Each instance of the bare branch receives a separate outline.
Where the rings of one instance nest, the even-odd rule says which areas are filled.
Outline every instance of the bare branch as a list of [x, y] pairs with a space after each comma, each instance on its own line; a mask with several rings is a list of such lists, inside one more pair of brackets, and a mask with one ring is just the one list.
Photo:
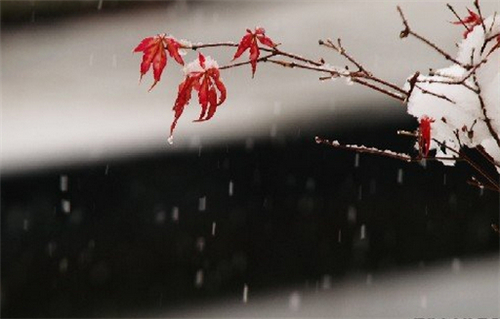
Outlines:
[[490, 25], [488, 32], [490, 33], [492, 30], [496, 21], [497, 14], [496, 10], [493, 15], [492, 22]]
[[[498, 33], [493, 35], [492, 35], [488, 37], [485, 39], [483, 44], [480, 50], [480, 53], [483, 54], [484, 50], [490, 41], [497, 39], [500, 35], [500, 33]], [[487, 57], [497, 48], [499, 44], [498, 45], [498, 41], [490, 50], [486, 56]]]
[[[461, 79], [457, 80], [446, 80], [424, 79], [417, 79], [416, 82], [419, 83], [434, 83], [452, 85], [463, 85], [463, 86], [477, 94], [478, 93], [477, 89], [475, 89], [466, 83], [467, 80], [472, 77], [475, 71], [489, 60], [483, 59], [472, 67], [467, 75]], [[446, 77], [445, 75], [436, 73], [433, 75], [437, 75], [442, 77]]]
[[492, 38], [496, 38], [497, 39], [497, 43], [493, 46], [487, 54], [486, 57], [488, 57], [495, 51], [500, 48], [500, 34], [497, 34]]
[[396, 159], [408, 162], [412, 162], [413, 158], [407, 154], [399, 153], [394, 152], [386, 150], [382, 150], [372, 147], [368, 147], [361, 145], [345, 145], [341, 144], [337, 141], [330, 141], [326, 139], [323, 139], [317, 136], [316, 135], [315, 141], [319, 144], [325, 144], [331, 146], [335, 148], [348, 150], [353, 151], [359, 153], [367, 153], [387, 157]]
[[349, 145], [341, 144], [337, 141], [331, 141], [317, 137], [315, 139], [316, 143], [321, 144], [325, 144], [332, 147], [351, 151], [358, 153], [367, 153], [400, 160], [407, 162], [421, 162], [422, 160], [437, 161], [463, 161], [463, 158], [447, 157], [428, 157], [420, 155], [416, 157], [411, 157], [410, 155], [403, 153], [398, 153], [393, 151], [387, 150], [381, 150], [377, 148], [373, 147], [369, 147], [362, 145]]
[[399, 135], [411, 137], [417, 138], [418, 137], [418, 133], [416, 132], [411, 132], [403, 130], [398, 130], [397, 133]]
[[344, 47], [342, 46], [340, 37], [337, 40], [338, 46], [334, 45], [331, 39], [326, 39], [326, 43], [321, 40], [320, 39], [319, 44], [333, 49], [337, 51], [348, 60], [353, 64], [362, 72], [369, 76], [371, 75], [371, 73], [367, 71], [364, 67], [351, 56], [347, 53]]
[[[242, 62], [230, 64], [219, 67], [219, 70], [223, 70], [238, 67], [251, 64], [251, 61], [244, 61], [246, 62]], [[258, 59], [257, 58], [257, 62], [265, 62], [270, 58], [274, 56], [274, 54], [269, 54], [267, 55], [262, 57]]]
[[498, 134], [493, 127], [491, 120], [488, 115], [488, 114], [484, 100], [481, 93], [481, 88], [477, 79], [477, 77], [475, 73], [474, 72], [473, 79], [478, 91], [477, 95], [483, 115], [484, 119], [483, 120], [487, 126], [488, 130], [490, 134], [494, 139], [498, 147], [500, 148], [500, 139]]
[[331, 76], [340, 77], [355, 77], [360, 76], [359, 72], [351, 72], [347, 71], [344, 73], [342, 73], [338, 71], [332, 70], [328, 68], [319, 66], [319, 67], [316, 66], [306, 65], [294, 62], [294, 61], [290, 62], [281, 60], [267, 59], [261, 62], [267, 62], [275, 64], [280, 65], [287, 68], [298, 68], [310, 70], [314, 71], [327, 73], [331, 75]]
[[493, 165], [499, 168], [500, 168], [500, 164], [496, 162], [495, 161], [485, 150], [483, 146], [479, 145], [475, 147], [481, 155]]
[[355, 59], [349, 54], [347, 53], [346, 49], [342, 45], [340, 37], [337, 41], [338, 45], [334, 44], [331, 39], [327, 39], [326, 42], [322, 40], [319, 40], [319, 44], [326, 47], [333, 49], [343, 56], [358, 68], [359, 71], [365, 75], [364, 78], [372, 81], [377, 82], [394, 90], [405, 95], [409, 94], [398, 86], [385, 80], [379, 78], [375, 76], [369, 71], [359, 62]]
[[282, 51], [277, 48], [271, 49], [264, 48], [260, 48], [261, 50], [275, 53], [275, 55], [278, 55], [285, 56], [292, 59], [303, 62], [311, 64], [315, 66], [321, 66], [325, 63], [321, 61], [319, 62], [309, 59], [302, 57], [298, 55]]
[[480, 174], [489, 182], [491, 187], [494, 188], [495, 191], [500, 192], [500, 185], [498, 181], [491, 177], [485, 172], [483, 168], [470, 159], [465, 153], [459, 150], [456, 150], [452, 148], [438, 140], [433, 138], [433, 141], [437, 143], [440, 147], [443, 147], [448, 150], [457, 155], [457, 157], [462, 159]]
[[489, 186], [482, 183], [473, 177], [472, 179], [467, 181], [467, 184], [474, 186], [480, 189], [487, 189], [492, 191], [496, 191], [498, 190], [493, 187]]
[[470, 69], [471, 67], [472, 66], [462, 64], [462, 63], [455, 59], [449, 54], [427, 39], [414, 32], [410, 27], [406, 19], [400, 6], [397, 6], [397, 9], [400, 15], [402, 20], [405, 27], [405, 28], [400, 34], [400, 38], [404, 38], [408, 36], [409, 35], [411, 35], [423, 42], [432, 48], [439, 53], [446, 59], [453, 62], [454, 63], [461, 66], [466, 69]]
[[468, 27], [457, 13], [453, 7], [449, 4], [447, 4], [448, 9], [452, 12], [461, 24], [462, 25], [464, 26], [467, 31], [467, 32], [471, 32], [471, 29]]
[[478, 0], [474, 0], [474, 5], [476, 8], [480, 17], [481, 25], [483, 29], [483, 31], [486, 35], [486, 28], [484, 22], [484, 17], [483, 17], [479, 3], [479, 1]]
[[439, 94], [435, 93], [420, 87], [421, 86], [415, 85], [415, 87], [419, 89], [422, 93], [431, 95], [436, 97], [447, 101], [453, 104], [455, 104], [457, 103], [446, 96], [441, 94]]
[[363, 81], [362, 80], [357, 78], [353, 78], [352, 81], [354, 82], [370, 88], [374, 90], [382, 93], [398, 100], [404, 103], [406, 100], [406, 98], [398, 94], [387, 90], [376, 86], [370, 83]]
[[410, 87], [407, 93], [407, 100], [408, 100], [413, 92], [415, 85], [420, 74], [421, 73], [417, 71], [408, 81]]
[[238, 47], [238, 44], [233, 42], [217, 42], [215, 43], [202, 43], [194, 44], [188, 47], [185, 47], [186, 49], [190, 49], [195, 51], [201, 48], [220, 47]]

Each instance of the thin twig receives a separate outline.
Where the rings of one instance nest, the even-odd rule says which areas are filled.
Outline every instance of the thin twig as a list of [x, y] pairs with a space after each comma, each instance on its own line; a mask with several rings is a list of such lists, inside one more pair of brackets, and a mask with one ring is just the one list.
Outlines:
[[386, 150], [381, 150], [377, 148], [373, 147], [368, 147], [361, 145], [357, 145], [341, 144], [337, 141], [331, 141], [327, 139], [323, 139], [319, 137], [315, 138], [317, 144], [325, 144], [331, 146], [335, 148], [347, 150], [352, 151], [358, 153], [367, 153], [380, 156], [387, 157], [408, 162], [421, 162], [422, 160], [431, 161], [464, 161], [460, 158], [450, 157], [433, 157], [421, 156], [413, 157], [407, 154], [401, 153], [397, 153], [392, 151]]
[[473, 78], [473, 79], [478, 91], [477, 95], [483, 115], [484, 119], [483, 120], [487, 126], [488, 130], [490, 134], [494, 139], [498, 147], [500, 148], [500, 139], [498, 134], [493, 127], [491, 120], [488, 115], [485, 103], [481, 93], [481, 88], [477, 79], [476, 73], [475, 75], [474, 73]]
[[481, 167], [462, 152], [460, 152], [460, 157], [464, 159], [468, 164], [485, 178], [489, 182], [491, 187], [494, 188], [495, 191], [500, 192], [500, 187], [497, 181], [489, 176]]
[[449, 54], [427, 39], [421, 36], [412, 30], [409, 25], [407, 19], [406, 19], [400, 6], [397, 6], [397, 9], [400, 15], [402, 20], [405, 27], [405, 29], [400, 33], [400, 37], [403, 38], [408, 37], [406, 36], [411, 35], [423, 42], [432, 48], [439, 53], [446, 59], [453, 62], [454, 63], [461, 66], [466, 69], [470, 69], [472, 67], [467, 65], [463, 65], [462, 63], [455, 59]]
[[367, 78], [368, 79], [377, 82], [397, 91], [405, 95], [408, 95], [408, 93], [404, 90], [398, 86], [377, 77], [372, 76]]
[[475, 147], [481, 155], [489, 162], [496, 167], [500, 168], [500, 164], [496, 162], [495, 161], [485, 150], [483, 146], [479, 145]]
[[411, 132], [403, 130], [398, 130], [397, 133], [399, 135], [411, 137], [417, 138], [418, 137], [418, 133], [416, 132]]
[[497, 12], [495, 11], [493, 15], [492, 22], [490, 25], [488, 32], [489, 33], [491, 32], [495, 24], [496, 20]]
[[[496, 33], [496, 34], [491, 35], [485, 39], [482, 47], [481, 48], [481, 54], [482, 54], [485, 48], [489, 42], [499, 37], [500, 35], [500, 33]], [[493, 48], [498, 45], [498, 41], [497, 43]]]
[[268, 60], [262, 62], [267, 62], [275, 64], [280, 65], [287, 68], [299, 68], [304, 69], [321, 72], [328, 73], [332, 75], [341, 76], [356, 76], [356, 72], [348, 73], [346, 74], [348, 75], [341, 74], [337, 71], [331, 70], [327, 68], [308, 65], [306, 65], [294, 62], [282, 61], [283, 60], [266, 59]]
[[[476, 70], [488, 61], [487, 59], [483, 59], [483, 60], [476, 64], [470, 69], [468, 74], [459, 82], [464, 83], [465, 83], [465, 81], [469, 79], [476, 71]], [[473, 49], [472, 51], [474, 51]], [[473, 56], [473, 53], [472, 54]]]
[[398, 100], [402, 102], [404, 102], [406, 101], [406, 97], [404, 97], [398, 94], [387, 90], [376, 86], [372, 84], [361, 80], [357, 78], [353, 78], [352, 81], [354, 82], [370, 88], [374, 90], [382, 93]]
[[[247, 65], [251, 63], [251, 61], [244, 61], [246, 62], [242, 62], [230, 64], [219, 67], [219, 70], [229, 69], [232, 68]], [[271, 53], [258, 59], [257, 58], [257, 62], [265, 62], [270, 58], [274, 56], [275, 55]]]
[[321, 66], [325, 63], [315, 61], [302, 57], [298, 55], [282, 51], [277, 48], [271, 49], [264, 48], [260, 48], [261, 50], [274, 53], [277, 55], [285, 56], [292, 59], [311, 64], [317, 66]]
[[488, 185], [486, 185], [477, 180], [472, 179], [467, 181], [467, 184], [474, 186], [480, 189], [487, 189], [493, 191], [498, 191], [495, 188]]
[[453, 7], [449, 4], [447, 4], [448, 9], [452, 12], [461, 24], [462, 25], [464, 26], [467, 31], [467, 32], [471, 32], [471, 30], [464, 22], [457, 13]]
[[334, 45], [331, 39], [327, 39], [327, 42], [320, 41], [319, 44], [324, 46], [329, 47], [337, 51], [349, 61], [355, 65], [359, 70], [367, 75], [371, 75], [363, 66], [347, 53], [344, 47], [342, 46], [340, 37], [337, 40], [338, 46]]
[[218, 47], [238, 47], [238, 44], [233, 42], [217, 42], [213, 43], [205, 43], [193, 44], [190, 46], [185, 48], [187, 49], [191, 49], [195, 51], [201, 48]]
[[481, 12], [481, 7], [480, 9], [479, 1], [477, 0], [474, 1], [474, 6], [475, 6], [478, 12], [480, 19], [481, 24], [483, 29], [483, 31], [486, 35], [486, 28], [484, 22], [484, 18]]
[[417, 81], [420, 74], [421, 73], [417, 71], [408, 81], [410, 87], [407, 93], [407, 100], [411, 97], [411, 93], [412, 94], [415, 87], [415, 85]]
[[[405, 98], [398, 94], [358, 79], [358, 77], [364, 78], [365, 74], [360, 71], [355, 71], [351, 72], [347, 71], [336, 71], [326, 67], [322, 66], [316, 66], [308, 64], [301, 64], [299, 63], [272, 59], [270, 58], [279, 55], [284, 55], [277, 51], [272, 51], [272, 53], [258, 59], [257, 62], [267, 62], [275, 64], [280, 65], [287, 68], [298, 68], [310, 70], [320, 72], [327, 73], [330, 75], [325, 77], [321, 77], [320, 80], [324, 80], [329, 78], [338, 77], [352, 78], [353, 82], [366, 86], [374, 90], [378, 91], [396, 99], [400, 101], [404, 102]], [[241, 66], [250, 64], [250, 61], [249, 61], [226, 65], [219, 68], [221, 70], [228, 69]], [[217, 46], [215, 43], [211, 46]], [[224, 43], [225, 46], [228, 43]]]
[[476, 94], [477, 94], [477, 90], [472, 87], [468, 84], [464, 82], [460, 81], [448, 81], [444, 80], [426, 79], [420, 79], [416, 81], [418, 82], [416, 83], [433, 83], [437, 84], [454, 85], [461, 85], [468, 89]]
[[498, 37], [499, 35], [500, 37], [500, 33], [495, 33], [497, 34], [492, 35], [487, 38], [486, 37], [486, 41], [490, 41]]
[[438, 94], [425, 89], [417, 85], [414, 86], [419, 89], [422, 93], [431, 95], [436, 97], [447, 101], [453, 104], [455, 104], [457, 103], [446, 96], [441, 94]]
[[[474, 74], [474, 73], [478, 68], [488, 61], [487, 59], [483, 59], [472, 67], [467, 75], [461, 79], [453, 81], [454, 80], [446, 80], [424, 79], [417, 79], [416, 82], [419, 83], [435, 83], [451, 85], [463, 85], [463, 86], [477, 94], [477, 90], [473, 88], [465, 82]], [[435, 74], [442, 77], [446, 77], [445, 75], [439, 74]]]
[[497, 36], [496, 34], [497, 42], [490, 50], [487, 54], [486, 57], [488, 57], [495, 51], [500, 48], [500, 34], [498, 34]]
[[463, 152], [458, 150], [458, 151], [450, 147], [444, 143], [437, 140], [437, 139], [433, 138], [432, 140], [436, 142], [440, 147], [443, 147], [455, 154], [460, 158], [461, 158], [474, 169], [486, 179], [494, 189], [498, 192], [500, 192], [500, 186], [498, 182], [487, 174], [480, 166], [473, 161]]
[[331, 78], [342, 77], [347, 78], [351, 78], [352, 82], [360, 84], [387, 95], [402, 102], [406, 101], [404, 97], [398, 94], [372, 84], [362, 80], [359, 78], [364, 78], [364, 74], [357, 71], [353, 72], [341, 73], [338, 71], [331, 70], [327, 68], [300, 64], [298, 63], [271, 59], [267, 59], [262, 61], [280, 65], [287, 68], [298, 68], [327, 73], [331, 75], [324, 77], [320, 77], [320, 80], [325, 80]]
[[375, 76], [369, 71], [359, 62], [349, 54], [347, 53], [346, 49], [342, 45], [340, 37], [337, 41], [338, 45], [335, 45], [331, 39], [327, 39], [326, 42], [322, 40], [319, 40], [319, 44], [326, 47], [330, 48], [336, 51], [357, 67], [359, 71], [365, 74], [365, 79], [374, 81], [379, 83], [401, 93], [402, 94], [407, 95], [407, 92], [396, 85], [385, 80], [379, 78]]
[[387, 157], [396, 159], [408, 162], [410, 162], [414, 159], [412, 157], [406, 154], [391, 152], [393, 151], [381, 150], [376, 148], [354, 145], [345, 145], [341, 144], [337, 141], [330, 141], [327, 139], [323, 139], [317, 136], [315, 138], [316, 143], [321, 144], [325, 144], [331, 146], [335, 148], [348, 150], [353, 151], [359, 153], [367, 153]]
[[[332, 141], [316, 136], [315, 141], [319, 144], [325, 144], [335, 148], [353, 151], [357, 153], [367, 153], [400, 160], [407, 162], [418, 162], [424, 160], [437, 160], [441, 161], [445, 160], [464, 161], [485, 178], [489, 184], [480, 183], [483, 187], [500, 193], [500, 185], [481, 168], [478, 164], [473, 161], [465, 154], [462, 151], [456, 150], [437, 140], [438, 139], [432, 139], [441, 147], [443, 147], [455, 154], [458, 157], [424, 157], [420, 155], [415, 158], [407, 154], [385, 150], [381, 150], [373, 147], [368, 147], [361, 145], [347, 145], [341, 144], [337, 141]], [[418, 134], [404, 131], [398, 131], [398, 134], [411, 136], [413, 137], [418, 136]]]

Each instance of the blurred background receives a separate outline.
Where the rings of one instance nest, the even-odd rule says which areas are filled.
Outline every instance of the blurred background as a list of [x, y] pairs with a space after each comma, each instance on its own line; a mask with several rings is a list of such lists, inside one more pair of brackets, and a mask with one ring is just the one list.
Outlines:
[[[131, 52], [143, 38], [164, 32], [194, 42], [239, 41], [246, 29], [261, 26], [285, 50], [343, 67], [347, 61], [316, 44], [319, 39], [342, 37], [345, 48], [371, 71], [401, 86], [413, 72], [448, 66], [446, 60], [413, 39], [400, 40], [401, 23], [395, 8], [400, 3], [413, 27], [452, 54], [462, 33], [444, 2], [377, 1], [1, 1], [1, 312], [3, 317], [131, 317], [135, 316], [250, 317], [378, 317], [499, 316], [499, 291], [498, 262], [499, 236], [489, 226], [498, 222], [499, 207], [498, 194], [471, 187], [465, 183], [473, 172], [461, 165], [451, 168], [435, 163], [412, 164], [336, 150], [314, 143], [314, 136], [412, 153], [414, 140], [395, 135], [398, 129], [414, 130], [417, 125], [400, 103], [342, 80], [320, 82], [316, 73], [260, 64], [253, 80], [249, 68], [232, 69], [222, 74], [229, 96], [211, 121], [193, 124], [199, 113], [197, 102], [190, 103], [178, 124], [173, 146], [167, 143], [178, 83], [183, 79], [181, 70], [170, 58], [160, 83], [148, 94], [152, 79], [150, 73], [138, 84], [141, 55]], [[203, 50], [222, 64], [228, 63], [235, 52], [225, 49]], [[481, 1], [484, 15], [500, 10], [497, 1]], [[456, 9], [465, 16], [468, 2], [452, 2]], [[196, 59], [194, 52], [187, 52], [186, 62]]]

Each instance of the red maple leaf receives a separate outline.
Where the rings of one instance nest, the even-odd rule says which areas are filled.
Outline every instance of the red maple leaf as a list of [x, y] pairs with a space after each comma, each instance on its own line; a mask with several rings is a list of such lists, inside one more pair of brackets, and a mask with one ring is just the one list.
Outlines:
[[474, 27], [481, 24], [483, 20], [478, 14], [467, 8], [469, 14], [470, 15], [465, 18], [455, 22], [453, 22], [453, 24], [458, 25], [462, 25], [466, 26], [466, 29], [463, 34], [463, 37], [466, 38], [470, 32], [474, 29]]
[[160, 81], [161, 75], [167, 63], [167, 56], [166, 51], [168, 51], [169, 55], [176, 60], [179, 64], [184, 65], [184, 62], [178, 51], [182, 46], [177, 40], [171, 37], [168, 37], [164, 34], [153, 37], [148, 37], [142, 40], [140, 44], [135, 48], [133, 52], [143, 52], [143, 57], [140, 70], [141, 74], [141, 79], [148, 71], [153, 64], [153, 68], [154, 82], [149, 91]]
[[429, 116], [424, 116], [420, 119], [419, 130], [419, 147], [421, 155], [425, 157], [427, 157], [429, 152], [431, 141], [431, 125], [434, 121], [434, 119], [427, 117]]
[[257, 61], [260, 55], [260, 49], [258, 45], [258, 42], [266, 46], [273, 48], [277, 46], [270, 38], [265, 35], [265, 31], [263, 28], [257, 27], [254, 32], [248, 29], [246, 30], [247, 34], [241, 39], [238, 47], [233, 59], [234, 60], [241, 56], [248, 48], [250, 55], [249, 57], [252, 69], [252, 77], [253, 79], [256, 69]]
[[[199, 117], [195, 122], [209, 120], [215, 114], [217, 107], [225, 101], [226, 97], [226, 89], [220, 78], [220, 72], [217, 63], [210, 58], [206, 59], [203, 54], [199, 53], [198, 59], [190, 63], [185, 69], [187, 73], [185, 79], [179, 86], [178, 91], [178, 95], [173, 108], [175, 113], [173, 122], [171, 126], [170, 134], [172, 136], [178, 120], [182, 114], [186, 105], [188, 105], [191, 98], [192, 90], [198, 91], [198, 100], [201, 107], [201, 112]], [[218, 94], [220, 98], [217, 100]]]

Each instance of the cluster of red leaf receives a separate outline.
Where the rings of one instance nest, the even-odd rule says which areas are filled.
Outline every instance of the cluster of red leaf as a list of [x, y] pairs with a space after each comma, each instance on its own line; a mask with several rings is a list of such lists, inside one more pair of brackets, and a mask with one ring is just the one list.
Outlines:
[[257, 61], [260, 55], [260, 50], [257, 41], [266, 46], [273, 48], [277, 46], [270, 38], [265, 35], [265, 31], [263, 28], [257, 27], [253, 33], [250, 29], [246, 30], [247, 34], [240, 40], [239, 45], [233, 59], [234, 60], [241, 56], [249, 48], [249, 59], [251, 63], [252, 71], [252, 77], [253, 79], [256, 69]]
[[144, 38], [139, 45], [135, 48], [133, 52], [143, 52], [143, 57], [141, 65], [141, 80], [143, 75], [147, 73], [152, 64], [153, 66], [154, 83], [150, 88], [150, 90], [160, 81], [163, 70], [167, 64], [167, 59], [166, 50], [169, 54], [176, 62], [184, 66], [184, 62], [179, 53], [179, 49], [183, 47], [181, 45], [177, 40], [172, 37], [168, 37], [164, 34], [153, 37]]
[[424, 116], [420, 119], [419, 128], [419, 146], [420, 152], [422, 156], [427, 157], [429, 152], [431, 141], [431, 125], [434, 121], [434, 119], [427, 117], [429, 116]]
[[477, 26], [480, 25], [483, 21], [480, 15], [471, 10], [467, 8], [468, 12], [469, 12], [469, 16], [468, 16], [463, 19], [458, 20], [460, 21], [453, 22], [453, 24], [459, 25], [463, 25], [467, 28], [466, 29], [463, 34], [463, 38], [467, 38], [468, 34]]
[[[226, 100], [226, 89], [220, 77], [220, 71], [216, 62], [210, 58], [209, 64], [206, 57], [200, 53], [197, 60], [190, 63], [186, 69], [186, 76], [183, 82], [179, 85], [177, 97], [173, 109], [175, 114], [170, 133], [172, 138], [178, 120], [182, 114], [186, 105], [188, 105], [191, 98], [192, 90], [198, 91], [198, 101], [201, 107], [201, 112], [199, 118], [195, 121], [203, 121], [211, 119], [219, 106]], [[143, 39], [133, 52], [143, 52], [143, 57], [140, 70], [142, 76], [147, 73], [152, 65], [153, 69], [154, 82], [149, 91], [160, 81], [161, 75], [167, 63], [167, 53], [180, 64], [184, 66], [184, 62], [179, 53], [179, 49], [192, 47], [181, 45], [175, 38], [162, 34], [154, 37], [150, 37]], [[255, 32], [247, 29], [247, 33], [241, 40], [232, 60], [239, 58], [248, 48], [250, 53], [249, 59], [252, 69], [252, 78], [256, 70], [256, 65], [260, 55], [260, 49], [258, 42], [271, 48], [277, 47], [276, 45], [270, 38], [266, 36], [264, 28], [255, 28]]]

